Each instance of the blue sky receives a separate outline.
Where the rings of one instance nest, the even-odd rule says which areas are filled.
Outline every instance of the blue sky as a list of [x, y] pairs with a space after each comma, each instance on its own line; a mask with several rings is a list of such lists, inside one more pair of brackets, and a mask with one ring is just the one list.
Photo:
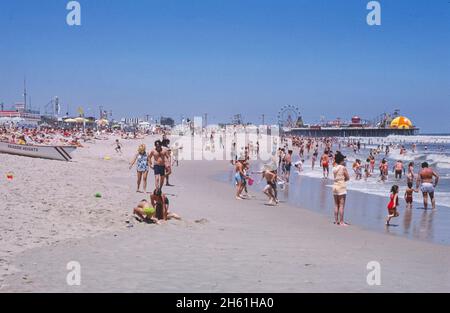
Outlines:
[[322, 115], [328, 119], [349, 118], [355, 114], [369, 119], [385, 111], [399, 109], [426, 132], [450, 132], [450, 4], [448, 0], [382, 0], [382, 26], [369, 27], [366, 22], [366, 0], [298, 0], [294, 1], [240, 0], [136, 0], [130, 1], [108, 0], [80, 0], [82, 11], [82, 26], [70, 28], [66, 23], [66, 0], [0, 0], [0, 101], [8, 105], [21, 100], [23, 78], [26, 74], [33, 107], [42, 107], [54, 96], [60, 96], [64, 111], [68, 106], [72, 114], [79, 106], [96, 113], [100, 104], [113, 112], [116, 118], [149, 115], [169, 115], [179, 120], [181, 115], [190, 116], [208, 113], [210, 122], [229, 121], [233, 114], [241, 113], [247, 121], [258, 122], [261, 114], [266, 114], [268, 122], [274, 122], [281, 107], [288, 104], [298, 106], [306, 122], [316, 122]]

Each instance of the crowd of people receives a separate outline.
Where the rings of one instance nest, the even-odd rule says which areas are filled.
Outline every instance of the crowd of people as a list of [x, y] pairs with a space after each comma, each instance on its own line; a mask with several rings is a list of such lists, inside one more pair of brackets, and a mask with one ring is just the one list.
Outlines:
[[101, 128], [96, 129], [79, 127], [73, 127], [69, 128], [65, 127], [47, 127], [45, 126], [29, 128], [25, 127], [8, 127], [4, 126], [0, 128], [0, 142], [6, 142], [11, 144], [24, 145], [68, 146], [83, 147], [83, 143], [90, 142], [97, 140], [108, 140], [111, 135], [119, 136], [123, 139], [143, 139], [144, 135], [139, 132], [135, 131], [132, 132], [119, 129], [112, 129], [108, 128], [100, 129]]
[[[308, 160], [312, 171], [320, 167], [323, 180], [333, 178], [334, 224], [345, 226], [344, 213], [347, 194], [347, 182], [374, 179], [382, 183], [394, 180], [389, 201], [386, 225], [390, 225], [391, 219], [399, 216], [398, 209], [400, 201], [399, 191], [401, 186], [406, 188], [403, 196], [407, 209], [413, 208], [414, 194], [422, 192], [424, 209], [428, 209], [430, 201], [432, 209], [436, 209], [435, 189], [439, 181], [439, 174], [425, 162], [421, 162], [418, 172], [413, 161], [406, 164], [400, 158], [390, 167], [388, 158], [393, 151], [399, 151], [400, 156], [416, 152], [417, 146], [412, 143], [408, 149], [402, 144], [380, 144], [373, 148], [374, 144], [369, 141], [370, 149], [366, 149], [366, 144], [356, 140], [329, 138], [283, 137], [279, 139], [273, 139], [272, 160], [264, 164], [259, 172], [251, 172], [250, 160], [252, 156], [258, 156], [260, 152], [259, 131], [257, 141], [248, 143], [239, 155], [237, 145], [237, 133], [235, 129], [231, 147], [231, 161], [235, 171], [234, 180], [236, 187], [235, 199], [240, 200], [251, 198], [248, 189], [254, 182], [251, 173], [260, 175], [260, 182], [265, 181], [263, 192], [268, 200], [267, 205], [275, 206], [279, 204], [278, 189], [283, 189], [290, 184], [292, 170], [301, 175]], [[145, 221], [155, 221], [180, 217], [169, 212], [169, 200], [163, 192], [163, 187], [172, 186], [170, 182], [173, 166], [178, 166], [178, 155], [181, 148], [176, 144], [172, 146], [165, 133], [162, 132], [162, 139], [155, 142], [153, 147], [149, 152], [144, 144], [139, 145], [137, 151], [128, 168], [136, 167], [136, 193], [147, 193], [149, 171], [152, 170], [154, 175], [154, 188], [149, 200], [142, 200], [133, 211], [138, 219]], [[1, 127], [0, 132], [0, 141], [20, 145], [71, 145], [82, 147], [84, 142], [92, 140], [108, 140], [112, 134], [119, 138], [113, 144], [116, 153], [122, 154], [123, 146], [119, 140], [134, 139], [145, 139], [141, 132], [126, 132], [122, 130], [106, 129], [73, 128], [43, 127], [39, 128]], [[225, 149], [225, 132], [209, 132], [204, 131], [206, 148], [212, 151], [216, 149], [216, 137], [220, 138], [218, 148]], [[342, 152], [344, 149], [356, 157], [351, 166], [352, 176], [347, 166], [347, 159]], [[389, 179], [391, 169], [394, 178]], [[375, 173], [377, 167], [379, 174]]]
[[[329, 179], [331, 174], [333, 181], [332, 193], [334, 200], [334, 224], [347, 227], [344, 217], [344, 213], [347, 194], [347, 183], [351, 180], [367, 180], [373, 178], [382, 183], [394, 180], [387, 209], [386, 225], [390, 226], [391, 219], [399, 216], [398, 208], [400, 203], [399, 196], [400, 184], [404, 183], [405, 191], [404, 198], [407, 209], [412, 209], [414, 193], [422, 192], [424, 210], [428, 209], [430, 199], [432, 209], [436, 209], [435, 189], [439, 181], [439, 174], [426, 162], [421, 162], [419, 172], [415, 172], [416, 165], [410, 161], [406, 167], [402, 160], [397, 160], [392, 166], [393, 179], [389, 180], [390, 169], [388, 157], [392, 151], [398, 150], [400, 155], [404, 155], [409, 152], [404, 145], [383, 144], [366, 151], [366, 144], [356, 140], [340, 140], [336, 138], [307, 138], [294, 136], [283, 138], [281, 145], [273, 155], [273, 161], [263, 165], [263, 169], [252, 174], [262, 174], [261, 178], [266, 182], [263, 192], [268, 198], [268, 205], [278, 205], [278, 187], [283, 188], [289, 184], [291, 172], [294, 167], [299, 175], [304, 170], [305, 160], [310, 160], [312, 172], [319, 165], [321, 169], [323, 179]], [[250, 146], [245, 146], [243, 154], [239, 157], [233, 156], [232, 162], [235, 168], [234, 180], [236, 187], [235, 199], [240, 200], [248, 198], [247, 185], [253, 184], [250, 171], [250, 154], [252, 150]], [[347, 157], [342, 153], [345, 149], [357, 157], [352, 165], [353, 176], [347, 167]], [[411, 144], [410, 151], [414, 154], [417, 148], [415, 144]], [[367, 158], [359, 158], [360, 153], [368, 153]], [[375, 172], [377, 160], [379, 172], [378, 176]]]
[[26, 145], [24, 144], [35, 145], [47, 145], [51, 146], [62, 145], [66, 145], [82, 147], [82, 142], [84, 142], [95, 139], [99, 134], [90, 129], [82, 129], [74, 128], [70, 129], [46, 127], [34, 128], [17, 127], [11, 128], [2, 127], [0, 130], [0, 142], [6, 142], [11, 144]]

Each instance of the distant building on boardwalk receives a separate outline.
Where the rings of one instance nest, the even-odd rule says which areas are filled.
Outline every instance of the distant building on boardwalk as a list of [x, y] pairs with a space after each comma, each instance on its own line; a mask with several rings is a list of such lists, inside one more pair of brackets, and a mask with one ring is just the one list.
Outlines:
[[41, 120], [41, 115], [39, 111], [26, 109], [24, 103], [15, 104], [13, 109], [5, 110], [4, 109], [0, 110], [0, 119], [8, 120], [26, 125], [37, 125]]

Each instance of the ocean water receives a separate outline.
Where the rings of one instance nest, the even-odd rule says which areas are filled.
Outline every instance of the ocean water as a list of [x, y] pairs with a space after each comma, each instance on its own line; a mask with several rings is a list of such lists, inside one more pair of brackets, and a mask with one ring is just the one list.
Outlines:
[[[369, 138], [361, 139], [361, 143], [366, 143], [366, 147], [356, 154], [350, 149], [341, 146], [341, 151], [348, 157], [347, 167], [351, 176], [348, 186], [349, 191], [345, 211], [346, 221], [354, 225], [395, 236], [401, 236], [416, 240], [427, 241], [450, 246], [450, 135], [444, 136], [421, 136], [407, 137]], [[296, 207], [304, 208], [325, 215], [332, 223], [334, 203], [331, 188], [333, 183], [331, 172], [328, 180], [322, 179], [322, 170], [316, 161], [316, 170], [311, 170], [311, 159], [305, 156], [304, 170], [299, 174], [292, 168], [290, 184], [279, 190], [279, 199]], [[415, 173], [417, 174], [421, 162], [426, 161], [440, 174], [440, 180], [436, 190], [437, 210], [424, 210], [421, 192], [414, 194], [414, 200], [413, 209], [406, 209], [403, 197], [406, 186], [406, 176], [399, 181], [395, 180], [392, 170], [393, 165], [397, 159], [403, 160], [406, 166], [411, 161], [415, 161]], [[399, 155], [399, 149], [391, 149], [391, 154], [387, 157], [390, 171], [388, 181], [380, 183], [377, 168], [380, 160], [384, 157], [384, 153], [378, 155], [374, 175], [366, 181], [364, 179], [357, 181], [351, 168], [352, 162], [357, 158], [364, 161], [368, 156], [370, 148], [375, 148], [379, 143], [402, 143], [408, 151], [406, 155]], [[390, 191], [393, 184], [400, 185], [400, 194], [399, 217], [392, 220], [394, 227], [385, 227], [385, 220]], [[226, 174], [217, 179], [234, 185], [233, 172], [233, 167], [229, 166]], [[260, 194], [265, 184], [262, 182], [248, 188], [253, 195], [258, 194], [265, 200], [265, 196]], [[251, 170], [255, 172], [262, 168], [263, 163], [254, 161]], [[260, 175], [253, 174], [254, 181], [259, 182]], [[414, 142], [416, 146], [416, 152], [412, 154], [411, 147]], [[300, 158], [295, 150], [294, 162]]]
[[[427, 161], [430, 165], [440, 176], [439, 183], [436, 189], [436, 201], [437, 205], [450, 208], [450, 135], [442, 135], [438, 136], [392, 136], [385, 138], [361, 138], [362, 149], [356, 155], [353, 150], [342, 146], [341, 150], [347, 157], [347, 167], [352, 178], [348, 183], [348, 189], [370, 194], [388, 197], [392, 185], [397, 184], [400, 188], [400, 195], [402, 199], [406, 186], [406, 179], [405, 175], [401, 180], [396, 180], [392, 171], [392, 168], [397, 160], [402, 160], [406, 168], [409, 162], [414, 162], [415, 166], [415, 173], [417, 174], [420, 168], [422, 162]], [[383, 152], [376, 157], [376, 163], [374, 175], [366, 180], [355, 180], [351, 166], [355, 159], [360, 159], [364, 162], [368, 157], [370, 149], [375, 148], [379, 145], [389, 143], [398, 144], [399, 148], [392, 148], [387, 158]], [[322, 178], [322, 171], [317, 162], [314, 171], [311, 168], [311, 161], [309, 157], [305, 157], [305, 161], [304, 170], [301, 175], [317, 178]], [[382, 158], [386, 158], [389, 165], [389, 176], [386, 182], [380, 182], [378, 166]], [[423, 203], [421, 192], [414, 194], [414, 201], [418, 204]], [[400, 146], [402, 145], [407, 149], [406, 155], [400, 155]], [[416, 151], [412, 153], [412, 145], [416, 143]], [[332, 186], [332, 180], [329, 180], [328, 188]], [[332, 149], [337, 150], [336, 146]], [[352, 138], [357, 140], [360, 138]]]

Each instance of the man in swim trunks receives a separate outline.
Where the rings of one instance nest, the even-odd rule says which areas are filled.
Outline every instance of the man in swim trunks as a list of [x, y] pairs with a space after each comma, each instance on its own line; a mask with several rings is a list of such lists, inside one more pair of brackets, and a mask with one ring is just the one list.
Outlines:
[[395, 165], [394, 167], [395, 177], [398, 180], [402, 178], [402, 175], [404, 170], [404, 166], [402, 161], [400, 160], [398, 160]]
[[381, 162], [380, 167], [379, 165], [380, 175], [381, 181], [385, 182], [388, 178], [388, 163], [386, 159], [383, 159]]
[[328, 179], [329, 175], [329, 155], [328, 151], [324, 151], [324, 153], [321, 158], [321, 165], [323, 169], [323, 177], [324, 179]]
[[283, 166], [284, 154], [284, 150], [283, 148], [279, 148], [278, 151], [278, 168], [282, 167], [282, 170], [284, 170]]
[[[428, 207], [428, 194], [431, 200], [433, 210], [436, 209], [435, 200], [435, 194], [434, 196], [435, 188], [439, 181], [439, 176], [433, 169], [429, 168], [429, 164], [426, 162], [422, 162], [422, 168], [419, 173], [417, 178], [416, 185], [416, 189], [420, 188], [423, 194], [424, 209], [426, 210]], [[434, 176], [434, 181], [432, 180]]]
[[[150, 167], [154, 170], [155, 180], [155, 185], [156, 189], [162, 189], [163, 185], [164, 185], [166, 160], [168, 157], [167, 150], [163, 149], [161, 141], [157, 140], [155, 143], [155, 147], [149, 154], [149, 163]], [[154, 165], [152, 164], [152, 160], [154, 161]]]
[[269, 198], [269, 205], [274, 205], [278, 204], [278, 201], [276, 195], [276, 191], [277, 177], [276, 175], [273, 171], [265, 170], [263, 171], [262, 172], [262, 178], [266, 180], [267, 184], [263, 191]]
[[291, 171], [292, 163], [292, 156], [293, 152], [292, 150], [288, 150], [288, 152], [284, 157], [284, 167], [285, 179], [287, 183], [289, 183], [290, 171]]

